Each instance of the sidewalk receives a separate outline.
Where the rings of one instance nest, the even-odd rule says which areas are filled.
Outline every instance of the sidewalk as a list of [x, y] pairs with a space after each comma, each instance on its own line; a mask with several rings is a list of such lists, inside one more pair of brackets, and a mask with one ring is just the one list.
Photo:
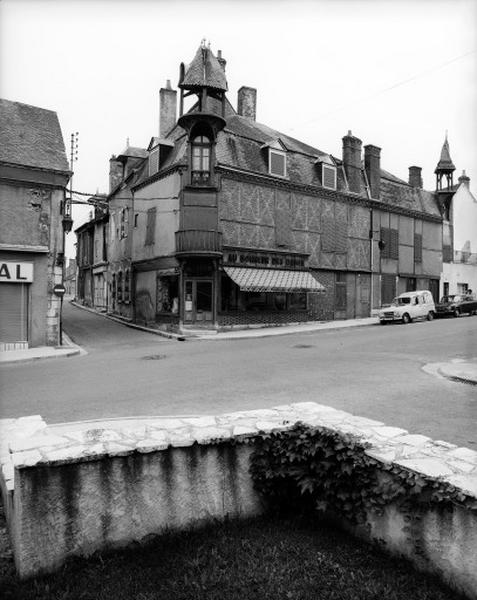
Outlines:
[[61, 358], [87, 354], [87, 352], [79, 346], [73, 343], [69, 337], [63, 332], [63, 345], [55, 347], [51, 346], [45, 346], [21, 350], [12, 350], [0, 352], [0, 364], [20, 362], [27, 362], [42, 359]]
[[355, 319], [298, 323], [274, 326], [260, 325], [253, 325], [243, 328], [218, 332], [214, 330], [209, 330], [188, 328], [182, 329], [180, 333], [174, 333], [151, 327], [141, 326], [119, 317], [80, 304], [71, 300], [72, 305], [80, 309], [88, 311], [122, 324], [128, 327], [152, 333], [161, 336], [182, 341], [186, 340], [220, 340], [243, 339], [301, 333], [313, 331], [345, 328], [352, 327], [374, 325], [378, 324], [377, 317], [371, 317]]
[[438, 366], [438, 373], [444, 377], [453, 381], [471, 384], [472, 385], [477, 385], [477, 360], [469, 361], [454, 360], [449, 363], [443, 363]]

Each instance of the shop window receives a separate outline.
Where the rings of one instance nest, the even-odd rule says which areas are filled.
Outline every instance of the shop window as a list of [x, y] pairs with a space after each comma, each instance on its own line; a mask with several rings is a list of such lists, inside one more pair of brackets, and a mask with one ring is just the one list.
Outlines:
[[[116, 295], [117, 290], [116, 285], [116, 274], [113, 273], [112, 275], [111, 288], [111, 293], [112, 301], [114, 302], [116, 299], [117, 293]], [[83, 283], [83, 288], [84, 286], [84, 281]]]
[[307, 310], [307, 293], [289, 293], [288, 296], [288, 305], [289, 309], [293, 311], [298, 310]]
[[211, 141], [206, 135], [198, 135], [191, 140], [192, 166], [192, 179], [191, 183], [194, 185], [210, 185], [210, 171], [211, 149]]
[[156, 313], [163, 313], [178, 314], [178, 277], [165, 277], [157, 276], [156, 293]]

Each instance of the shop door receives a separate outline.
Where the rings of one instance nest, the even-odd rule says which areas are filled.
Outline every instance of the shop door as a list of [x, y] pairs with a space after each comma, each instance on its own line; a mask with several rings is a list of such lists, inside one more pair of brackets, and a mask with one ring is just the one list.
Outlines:
[[2, 283], [0, 285], [0, 342], [7, 343], [27, 342], [28, 338], [28, 288], [26, 284], [16, 283]]
[[194, 279], [185, 279], [185, 300], [184, 304], [185, 310], [184, 322], [188, 323], [199, 324], [213, 321], [213, 284], [212, 280]]

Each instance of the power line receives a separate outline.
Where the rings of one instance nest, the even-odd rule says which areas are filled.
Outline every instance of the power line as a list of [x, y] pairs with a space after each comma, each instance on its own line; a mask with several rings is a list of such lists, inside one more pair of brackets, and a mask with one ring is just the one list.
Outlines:
[[443, 68], [476, 52], [476, 50], [472, 50], [449, 60], [443, 63], [436, 65], [418, 73], [406, 79], [400, 81], [387, 87], [377, 91], [356, 101], [350, 103], [322, 114], [315, 118], [305, 121], [290, 129], [290, 131], [296, 131], [299, 127], [316, 122], [323, 118], [327, 117], [348, 107], [365, 102], [377, 96], [397, 88], [422, 77], [430, 73]]
[[[180, 197], [177, 195], [173, 196], [169, 196], [147, 197], [147, 198], [135, 196], [133, 197], [131, 196], [125, 197], [116, 196], [112, 199], [117, 200], [137, 200], [141, 201], [158, 200], [177, 199]], [[96, 193], [94, 194], [90, 194], [73, 190], [72, 189], [71, 193], [81, 196], [89, 197], [91, 200], [91, 205], [95, 202], [101, 202], [109, 205], [107, 198], [107, 196]]]

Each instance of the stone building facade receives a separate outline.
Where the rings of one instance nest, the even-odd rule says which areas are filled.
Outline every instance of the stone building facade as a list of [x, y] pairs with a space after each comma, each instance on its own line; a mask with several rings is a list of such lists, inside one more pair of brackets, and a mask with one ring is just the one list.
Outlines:
[[100, 203], [104, 197], [97, 195], [89, 200], [98, 204], [95, 208], [90, 220], [75, 230], [77, 238], [77, 275], [76, 300], [87, 306], [106, 311], [108, 307], [108, 250], [109, 228], [109, 213], [106, 206]]
[[61, 340], [61, 297], [55, 294], [54, 286], [63, 282], [64, 244], [64, 232], [63, 228], [66, 186], [70, 176], [61, 130], [56, 113], [50, 110], [1, 99], [0, 104], [0, 349], [6, 350], [59, 344]]
[[[337, 158], [256, 121], [257, 90], [244, 86], [239, 90], [236, 111], [228, 99], [224, 58], [202, 45], [189, 65], [180, 65], [179, 94], [168, 84], [160, 92], [160, 136], [152, 138], [144, 157], [135, 161], [132, 173], [124, 175], [119, 189], [129, 215], [128, 226], [129, 245], [118, 254], [118, 263], [127, 259], [131, 274], [129, 316], [139, 322], [182, 328], [207, 327], [211, 328], [364, 317], [399, 293], [410, 289], [429, 289], [437, 296], [442, 264], [442, 219], [435, 193], [423, 190], [418, 167], [411, 167], [409, 182], [399, 179], [381, 168], [381, 149], [371, 144], [365, 145], [349, 131], [343, 138], [343, 155]], [[118, 295], [118, 276], [111, 271], [112, 293]], [[184, 109], [188, 96], [195, 100], [189, 111]]]

